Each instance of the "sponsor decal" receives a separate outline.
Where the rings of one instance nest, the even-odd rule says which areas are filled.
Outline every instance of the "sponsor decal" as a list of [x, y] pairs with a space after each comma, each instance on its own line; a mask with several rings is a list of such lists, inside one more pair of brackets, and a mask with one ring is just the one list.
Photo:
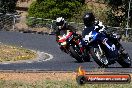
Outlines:
[[89, 73], [84, 70], [80, 68], [83, 68], [80, 66], [78, 70], [78, 72], [76, 78], [77, 83], [81, 85], [87, 83], [91, 83], [89, 84], [94, 83], [94, 84], [99, 83], [104, 83], [102, 84], [107, 83], [107, 84], [110, 83], [117, 83], [115, 84], [120, 83], [130, 83], [131, 81], [131, 76], [128, 74], [120, 74], [122, 73], [115, 74], [111, 73], [107, 74], [109, 73], [105, 74], [107, 73], [101, 74], [97, 73], [99, 74], [90, 74], [92, 73], [88, 74]]

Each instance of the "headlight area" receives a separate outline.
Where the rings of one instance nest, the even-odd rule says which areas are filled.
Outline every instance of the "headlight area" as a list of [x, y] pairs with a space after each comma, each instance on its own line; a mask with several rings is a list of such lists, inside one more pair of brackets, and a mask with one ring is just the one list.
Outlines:
[[63, 46], [67, 44], [66, 41], [64, 42], [62, 42], [61, 45]]

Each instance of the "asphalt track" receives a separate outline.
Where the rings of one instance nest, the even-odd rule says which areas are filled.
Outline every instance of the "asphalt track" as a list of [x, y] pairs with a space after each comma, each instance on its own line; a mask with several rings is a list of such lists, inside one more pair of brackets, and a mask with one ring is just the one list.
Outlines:
[[[109, 66], [108, 68], [99, 68], [99, 67], [91, 58], [91, 61], [89, 62], [81, 63], [77, 63], [75, 59], [69, 56], [69, 55], [62, 52], [60, 50], [55, 40], [55, 36], [53, 35], [46, 35], [34, 34], [28, 33], [10, 32], [0, 31], [0, 42], [6, 44], [12, 45], [15, 46], [21, 46], [29, 49], [42, 51], [50, 54], [54, 56], [53, 57], [51, 60], [43, 61], [35, 61], [31, 63], [24, 62], [20, 63], [0, 63], [0, 70], [7, 71], [7, 70], [16, 71], [36, 71], [77, 71], [78, 67], [81, 66], [87, 71], [101, 71], [112, 72], [116, 72], [131, 73], [132, 71], [132, 67], [128, 68], [123, 68], [117, 63], [114, 64]], [[126, 42], [122, 42], [123, 45], [129, 54], [132, 59], [132, 43], [130, 42], [124, 43]]]

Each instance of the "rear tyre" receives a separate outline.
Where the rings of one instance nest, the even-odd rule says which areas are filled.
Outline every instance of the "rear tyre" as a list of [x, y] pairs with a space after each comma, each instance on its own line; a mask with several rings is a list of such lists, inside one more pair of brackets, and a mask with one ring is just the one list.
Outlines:
[[94, 47], [90, 48], [90, 52], [91, 56], [98, 65], [103, 68], [108, 67], [108, 62], [107, 58], [102, 58], [100, 52], [101, 51], [97, 48], [92, 48]]
[[84, 56], [83, 59], [85, 62], [90, 62], [90, 56], [88, 55], [86, 56]]
[[71, 57], [72, 56], [79, 62], [83, 62], [82, 56], [81, 58], [78, 53], [79, 52], [76, 52], [73, 46], [70, 46], [69, 48], [71, 53]]
[[119, 56], [119, 60], [117, 61], [123, 68], [127, 68], [131, 67], [131, 60], [128, 54], [126, 53], [127, 54], [122, 54]]
[[82, 53], [84, 53], [82, 57], [84, 58], [82, 59], [86, 62], [90, 62], [90, 58], [91, 58], [88, 51], [84, 50], [84, 52]]

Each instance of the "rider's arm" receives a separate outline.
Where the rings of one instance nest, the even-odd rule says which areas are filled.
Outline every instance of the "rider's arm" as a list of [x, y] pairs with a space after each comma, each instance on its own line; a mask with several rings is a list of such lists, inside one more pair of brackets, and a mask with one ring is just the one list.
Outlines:
[[68, 30], [75, 32], [77, 31], [77, 29], [71, 25], [69, 25], [67, 26]]
[[95, 21], [95, 29], [97, 29], [99, 33], [100, 32], [106, 32], [106, 28], [107, 29], [105, 25], [102, 25], [104, 24], [100, 21]]

